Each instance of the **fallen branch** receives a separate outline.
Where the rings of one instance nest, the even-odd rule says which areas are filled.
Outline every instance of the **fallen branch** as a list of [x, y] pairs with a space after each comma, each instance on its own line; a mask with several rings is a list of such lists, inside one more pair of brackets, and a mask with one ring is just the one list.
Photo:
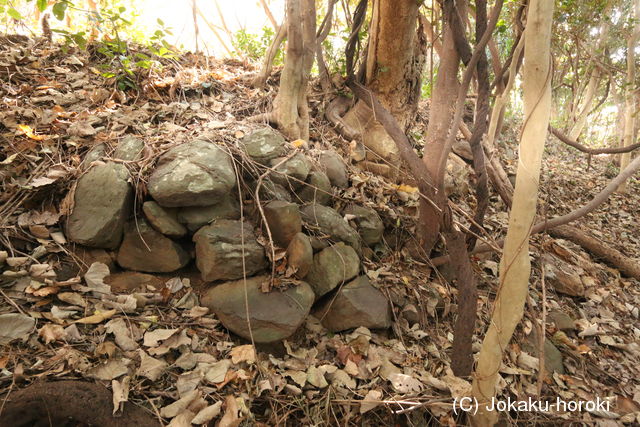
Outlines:
[[601, 154], [612, 154], [627, 153], [639, 148], [640, 148], [640, 143], [638, 143], [623, 147], [603, 148], [589, 148], [570, 138], [566, 135], [557, 129], [549, 126], [549, 131], [561, 141], [566, 144], [572, 147], [577, 149], [582, 152], [592, 155]]
[[[637, 157], [617, 176], [587, 204], [567, 214], [535, 224], [532, 228], [531, 234], [545, 231], [552, 235], [570, 240], [586, 249], [594, 255], [604, 260], [628, 276], [640, 280], [640, 263], [636, 260], [630, 258], [592, 237], [586, 235], [577, 228], [566, 226], [569, 222], [574, 221], [593, 211], [608, 199], [618, 186], [627, 180], [640, 169], [640, 157]], [[492, 246], [482, 244], [473, 249], [472, 254], [488, 252], [495, 250]], [[450, 256], [441, 256], [431, 260], [434, 266], [443, 265], [450, 261]], [[504, 240], [496, 242], [498, 247], [502, 247]]]

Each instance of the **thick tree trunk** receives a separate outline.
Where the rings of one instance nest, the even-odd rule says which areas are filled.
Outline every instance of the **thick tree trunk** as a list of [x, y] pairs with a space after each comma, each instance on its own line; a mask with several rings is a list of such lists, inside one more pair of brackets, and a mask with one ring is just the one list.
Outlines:
[[287, 34], [288, 38], [285, 62], [281, 77], [278, 95], [274, 101], [271, 118], [282, 133], [291, 139], [309, 139], [309, 117], [306, 93], [309, 76], [314, 59], [316, 34], [315, 27], [315, 0], [287, 0]]
[[[365, 68], [365, 83], [393, 116], [402, 128], [406, 130], [415, 116], [420, 92], [420, 78], [425, 59], [422, 42], [416, 36], [419, 3], [414, 0], [374, 0], [373, 6]], [[400, 155], [395, 144], [385, 131], [383, 126], [376, 120], [370, 108], [363, 101], [358, 101], [355, 105], [344, 117], [344, 123], [362, 137], [363, 144], [369, 149], [367, 155], [368, 160], [386, 164], [386, 175], [393, 177], [397, 175]]]
[[473, 384], [473, 394], [479, 403], [477, 412], [472, 419], [473, 424], [481, 426], [491, 426], [497, 421], [498, 415], [487, 408], [495, 394], [503, 353], [522, 317], [530, 277], [529, 238], [535, 216], [540, 170], [551, 106], [551, 68], [550, 47], [553, 0], [530, 0], [527, 17], [524, 71], [524, 104], [525, 114], [520, 146], [520, 153], [513, 204], [499, 274], [500, 284], [493, 310], [492, 318], [481, 348]]

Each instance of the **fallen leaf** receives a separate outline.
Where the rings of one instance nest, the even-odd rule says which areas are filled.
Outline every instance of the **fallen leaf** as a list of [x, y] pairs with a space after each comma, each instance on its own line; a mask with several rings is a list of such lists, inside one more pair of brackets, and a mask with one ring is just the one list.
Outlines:
[[23, 124], [18, 124], [17, 127], [17, 135], [23, 135], [33, 140], [40, 141], [46, 139], [46, 136], [40, 135], [36, 135], [31, 127], [27, 125]]
[[402, 374], [400, 373], [390, 374], [389, 379], [394, 389], [399, 393], [405, 394], [412, 393], [417, 393], [423, 391], [424, 385], [420, 381], [408, 375]]
[[0, 314], [0, 345], [4, 345], [16, 339], [26, 340], [30, 334], [34, 329], [36, 323], [35, 319], [27, 315], [18, 313]]
[[90, 369], [86, 373], [87, 377], [96, 379], [101, 380], [112, 380], [121, 376], [128, 373], [128, 369], [127, 365], [123, 359], [111, 359], [104, 363], [98, 365]]
[[370, 410], [375, 408], [381, 404], [380, 400], [382, 396], [382, 392], [378, 390], [369, 390], [365, 396], [362, 403], [360, 405], [360, 414], [364, 414]]
[[174, 335], [179, 329], [156, 329], [145, 333], [143, 342], [144, 346], [149, 347], [154, 347], [158, 346], [159, 342], [167, 339]]
[[104, 278], [110, 274], [109, 268], [106, 264], [99, 262], [93, 262], [83, 277], [87, 285], [92, 291], [92, 295], [99, 298], [102, 294], [111, 294], [111, 287], [104, 283]]
[[139, 350], [139, 354], [141, 359], [140, 365], [137, 372], [138, 375], [143, 376], [155, 382], [164, 372], [167, 366], [168, 366], [166, 362], [159, 360], [148, 355], [143, 350]]
[[52, 343], [50, 342], [60, 341], [64, 339], [66, 335], [64, 328], [60, 325], [54, 324], [47, 324], [40, 328], [38, 332], [38, 336], [47, 344]]
[[105, 326], [106, 332], [114, 335], [116, 344], [124, 351], [131, 351], [136, 349], [139, 347], [131, 335], [131, 331], [124, 319], [113, 319], [108, 322]]
[[206, 380], [211, 383], [222, 383], [225, 379], [227, 373], [232, 363], [229, 359], [225, 359], [220, 361], [213, 364], [207, 371], [205, 375]]
[[86, 317], [75, 321], [74, 323], [87, 324], [95, 324], [103, 322], [105, 320], [110, 318], [115, 315], [117, 311], [115, 310], [110, 310], [102, 312], [99, 312], [91, 316]]
[[238, 408], [236, 400], [233, 395], [228, 395], [225, 399], [225, 413], [219, 422], [218, 427], [236, 427], [241, 423], [242, 419], [238, 417]]
[[214, 404], [207, 407], [199, 411], [196, 415], [191, 421], [192, 424], [201, 425], [207, 423], [214, 418], [220, 415], [222, 406], [222, 401], [219, 401]]
[[230, 351], [231, 359], [234, 364], [238, 364], [242, 362], [246, 362], [250, 364], [256, 363], [255, 362], [256, 357], [255, 352], [254, 346], [249, 344], [235, 347]]
[[127, 375], [128, 376], [123, 377], [121, 381], [116, 380], [112, 380], [112, 394], [113, 410], [112, 414], [116, 414], [123, 406], [123, 403], [128, 401], [130, 382], [131, 377]]
[[172, 418], [176, 416], [185, 410], [189, 405], [193, 401], [198, 397], [200, 392], [197, 390], [193, 390], [178, 400], [160, 409], [160, 416], [167, 418]]

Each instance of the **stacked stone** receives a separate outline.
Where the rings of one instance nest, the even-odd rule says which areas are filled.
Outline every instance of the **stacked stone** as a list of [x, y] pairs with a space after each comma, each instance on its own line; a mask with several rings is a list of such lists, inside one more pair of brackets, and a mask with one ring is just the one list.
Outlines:
[[[67, 234], [70, 240], [85, 246], [117, 250], [117, 262], [123, 269], [152, 273], [169, 273], [185, 267], [195, 253], [195, 263], [204, 280], [212, 285], [202, 295], [202, 304], [210, 308], [227, 328], [242, 337], [260, 342], [279, 341], [292, 335], [312, 310], [330, 331], [340, 331], [355, 327], [384, 328], [390, 326], [389, 304], [381, 292], [372, 286], [361, 270], [361, 257], [366, 248], [382, 241], [383, 223], [375, 210], [357, 205], [347, 206], [342, 213], [352, 220], [350, 225], [332, 206], [334, 187], [345, 188], [348, 184], [347, 169], [338, 153], [330, 151], [321, 152], [316, 163], [300, 152], [290, 154], [286, 141], [274, 130], [266, 128], [244, 137], [239, 144], [249, 158], [270, 169], [260, 188], [261, 210], [245, 208], [242, 220], [234, 159], [223, 145], [204, 140], [197, 140], [174, 147], [161, 156], [148, 181], [147, 189], [151, 198], [142, 204], [142, 215], [132, 215], [133, 191], [124, 162], [137, 160], [144, 147], [140, 140], [129, 137], [120, 142], [110, 160], [103, 162], [90, 161], [104, 157], [104, 147], [92, 151], [85, 160], [87, 171], [78, 181], [74, 195], [75, 207], [67, 222]], [[287, 273], [297, 280], [285, 291], [261, 292], [270, 278], [271, 268], [263, 247], [256, 237], [256, 226], [260, 226], [264, 237], [271, 236], [273, 244], [286, 250]], [[245, 300], [249, 303], [249, 320], [246, 316]]]

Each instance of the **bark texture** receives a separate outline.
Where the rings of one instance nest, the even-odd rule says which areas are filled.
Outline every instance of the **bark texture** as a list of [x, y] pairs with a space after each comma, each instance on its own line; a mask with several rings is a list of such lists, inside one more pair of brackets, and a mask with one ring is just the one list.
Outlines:
[[283, 134], [291, 139], [300, 139], [309, 140], [309, 116], [306, 93], [309, 76], [314, 59], [316, 34], [315, 27], [315, 0], [287, 0], [286, 8], [287, 14], [287, 46], [285, 64], [282, 72], [278, 94], [273, 104], [272, 120]]
[[550, 46], [553, 0], [532, 0], [529, 4], [527, 19], [524, 70], [524, 103], [525, 115], [520, 146], [520, 154], [513, 203], [505, 245], [500, 265], [500, 284], [493, 310], [491, 322], [483, 341], [473, 383], [473, 393], [479, 404], [478, 413], [471, 418], [474, 425], [487, 426], [495, 424], [499, 414], [488, 410], [487, 405], [495, 395], [503, 353], [522, 317], [530, 277], [529, 238], [535, 215], [541, 163], [551, 106], [551, 69]]

